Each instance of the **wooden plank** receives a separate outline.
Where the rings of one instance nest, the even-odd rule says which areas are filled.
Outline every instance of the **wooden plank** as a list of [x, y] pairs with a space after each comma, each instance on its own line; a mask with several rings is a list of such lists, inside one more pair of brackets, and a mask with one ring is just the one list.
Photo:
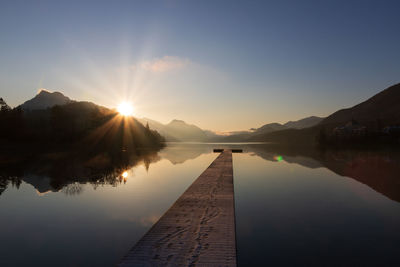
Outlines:
[[172, 206], [137, 243], [120, 262], [118, 266], [236, 266], [236, 251], [235, 228], [233, 176], [232, 159], [232, 151], [224, 150], [178, 199]]

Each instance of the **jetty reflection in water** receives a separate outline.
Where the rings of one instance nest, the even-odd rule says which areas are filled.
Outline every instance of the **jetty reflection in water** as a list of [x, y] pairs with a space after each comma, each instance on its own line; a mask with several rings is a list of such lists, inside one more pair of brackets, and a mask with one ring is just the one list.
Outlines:
[[398, 152], [388, 151], [365, 151], [348, 150], [334, 151], [298, 150], [258, 144], [196, 144], [170, 143], [164, 150], [133, 157], [124, 167], [115, 165], [100, 171], [93, 167], [105, 160], [100, 156], [92, 160], [50, 161], [42, 158], [34, 162], [27, 162], [21, 165], [2, 164], [0, 170], [0, 205], [2, 237], [0, 247], [3, 265], [17, 266], [30, 264], [52, 266], [56, 261], [58, 266], [85, 265], [108, 266], [116, 263], [204, 170], [217, 157], [212, 148], [242, 148], [244, 152], [233, 156], [235, 190], [238, 261], [240, 265], [254, 264], [291, 265], [366, 265], [370, 264], [395, 265], [399, 263], [397, 256], [400, 252], [397, 245], [400, 240], [400, 157]]

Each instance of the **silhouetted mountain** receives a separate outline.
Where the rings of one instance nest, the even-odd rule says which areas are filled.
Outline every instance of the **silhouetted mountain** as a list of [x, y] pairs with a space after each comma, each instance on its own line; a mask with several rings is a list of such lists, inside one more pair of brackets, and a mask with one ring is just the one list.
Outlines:
[[320, 124], [323, 125], [329, 125], [333, 126], [342, 125], [354, 120], [361, 124], [375, 129], [384, 127], [390, 125], [400, 124], [400, 83], [388, 88], [359, 104], [350, 108], [340, 110], [332, 114], [323, 120]]
[[[0, 137], [3, 147], [35, 147], [32, 151], [33, 154], [36, 149], [42, 150], [49, 149], [57, 149], [61, 147], [78, 151], [82, 150], [83, 153], [97, 153], [101, 152], [112, 153], [119, 153], [122, 151], [137, 151], [143, 148], [160, 148], [164, 139], [158, 132], [147, 128], [133, 117], [124, 117], [120, 115], [114, 110], [99, 106], [93, 103], [70, 101], [63, 105], [58, 105], [45, 109], [24, 110], [19, 107], [13, 109], [0, 112], [0, 126], [6, 130], [0, 131]], [[42, 95], [46, 97], [50, 94], [42, 91], [35, 99], [42, 99]], [[51, 95], [64, 100], [69, 99], [59, 94], [52, 93]]]
[[36, 110], [45, 109], [58, 105], [64, 105], [73, 102], [73, 101], [59, 92], [50, 92], [45, 90], [41, 90], [34, 98], [25, 102], [21, 105], [20, 106], [22, 110]]
[[[312, 127], [301, 129], [289, 129], [263, 134], [251, 136], [248, 140], [253, 141], [271, 142], [290, 145], [318, 145], [316, 144], [330, 145], [370, 144], [374, 142], [387, 142], [383, 129], [387, 126], [391, 126], [400, 125], [400, 83], [386, 89], [367, 100], [351, 108], [339, 110], [326, 118], [316, 125]], [[391, 142], [395, 142], [397, 137], [390, 137]]]
[[319, 117], [315, 116], [311, 116], [297, 121], [290, 121], [284, 124], [287, 128], [301, 129], [311, 127], [316, 125], [321, 122], [324, 118]]

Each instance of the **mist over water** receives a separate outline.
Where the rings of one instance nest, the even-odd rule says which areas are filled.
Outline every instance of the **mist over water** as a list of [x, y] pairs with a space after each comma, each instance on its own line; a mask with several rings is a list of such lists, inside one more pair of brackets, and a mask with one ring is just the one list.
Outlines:
[[[244, 149], [243, 153], [233, 154], [236, 213], [236, 231], [239, 266], [266, 264], [286, 266], [299, 266], [343, 265], [342, 259], [346, 258], [346, 265], [399, 265], [398, 256], [400, 250], [397, 245], [400, 240], [400, 189], [398, 176], [400, 163], [399, 153], [391, 151], [344, 150], [338, 151], [295, 150], [262, 144], [230, 144], [170, 143], [163, 150], [138, 157], [126, 169], [116, 168], [114, 173], [96, 173], [98, 179], [87, 179], [92, 173], [73, 171], [62, 175], [55, 170], [48, 172], [42, 160], [38, 164], [42, 165], [14, 171], [10, 171], [2, 165], [1, 171], [0, 206], [2, 237], [0, 243], [1, 266], [29, 265], [58, 266], [113, 266], [143, 235], [217, 156], [211, 149], [227, 147]], [[74, 162], [74, 169], [80, 170], [81, 165]]]

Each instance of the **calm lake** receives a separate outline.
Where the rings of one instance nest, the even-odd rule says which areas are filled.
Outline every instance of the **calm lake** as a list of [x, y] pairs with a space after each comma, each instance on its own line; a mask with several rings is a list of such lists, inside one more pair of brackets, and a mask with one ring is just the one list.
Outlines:
[[217, 156], [211, 149], [219, 147], [244, 148], [244, 153], [233, 154], [238, 262], [240, 266], [255, 265], [290, 266], [400, 266], [400, 154], [392, 151], [296, 151], [271, 147], [260, 144], [184, 144], [172, 143], [158, 153], [143, 159], [135, 166], [123, 171], [116, 182], [71, 182], [60, 184], [49, 175], [40, 175], [29, 169], [12, 181], [3, 181], [0, 188], [0, 266], [113, 266], [145, 233], [199, 175], [206, 169]]

